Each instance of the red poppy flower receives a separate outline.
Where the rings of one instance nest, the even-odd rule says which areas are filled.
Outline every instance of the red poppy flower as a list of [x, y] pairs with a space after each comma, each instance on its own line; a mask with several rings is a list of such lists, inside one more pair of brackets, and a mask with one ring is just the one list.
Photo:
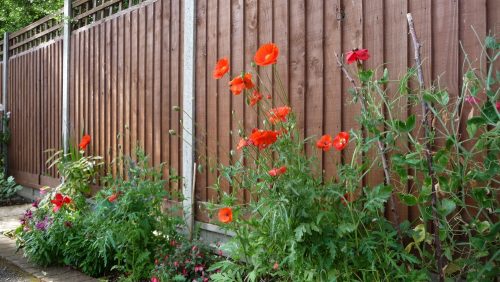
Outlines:
[[274, 168], [269, 171], [268, 174], [273, 177], [274, 177], [284, 174], [287, 170], [286, 166], [283, 166], [279, 168]]
[[334, 138], [333, 142], [333, 146], [339, 151], [343, 150], [347, 145], [349, 140], [349, 133], [345, 132], [341, 132]]
[[250, 136], [249, 139], [252, 143], [252, 144], [256, 146], [260, 149], [263, 149], [276, 142], [278, 133], [276, 131], [262, 130], [254, 130]]
[[265, 98], [270, 99], [273, 97], [271, 95], [266, 95], [268, 96]]
[[500, 111], [500, 101], [497, 101], [496, 103], [496, 107], [497, 111]]
[[317, 145], [317, 148], [321, 149], [326, 152], [327, 151], [329, 151], [332, 145], [332, 137], [329, 135], [323, 135], [317, 142], [316, 147]]
[[113, 202], [117, 199], [118, 195], [115, 193], [113, 194], [108, 197], [108, 201], [112, 203]]
[[79, 145], [79, 147], [81, 150], [85, 150], [88, 145], [90, 144], [91, 140], [91, 139], [90, 135], [87, 135], [87, 134], [83, 136]]
[[57, 193], [52, 201], [50, 202], [54, 204], [53, 212], [57, 212], [64, 204], [68, 204], [71, 203], [71, 198], [67, 196], [63, 196], [62, 194], [58, 193]]
[[229, 207], [224, 207], [226, 208], [221, 208], [218, 213], [218, 218], [220, 222], [224, 223], [228, 223], [232, 222], [232, 215], [233, 217], [232, 209]]
[[215, 79], [219, 79], [223, 77], [229, 70], [230, 68], [228, 59], [224, 57], [225, 58], [222, 58], [217, 62], [213, 71], [213, 78]]
[[250, 106], [254, 106], [255, 105], [261, 100], [262, 100], [263, 96], [261, 93], [256, 90], [255, 90], [250, 98]]
[[245, 76], [239, 76], [235, 78], [229, 82], [231, 92], [235, 95], [239, 95], [245, 89], [250, 89], [254, 88], [254, 84], [252, 80], [252, 76], [249, 72], [243, 75]]
[[268, 115], [269, 122], [273, 124], [274, 124], [280, 121], [285, 122], [286, 120], [287, 115], [290, 113], [291, 109], [291, 108], [287, 106], [282, 106], [284, 107], [280, 107], [272, 109], [271, 109]]
[[273, 43], [269, 43], [261, 46], [256, 53], [254, 57], [255, 63], [260, 66], [266, 66], [271, 64], [275, 64], [277, 62], [277, 58], [279, 54], [279, 50], [277, 46]]
[[370, 56], [368, 50], [366, 49], [354, 49], [354, 50], [347, 52], [346, 55], [347, 64], [351, 64], [357, 61], [364, 61], [368, 60]]

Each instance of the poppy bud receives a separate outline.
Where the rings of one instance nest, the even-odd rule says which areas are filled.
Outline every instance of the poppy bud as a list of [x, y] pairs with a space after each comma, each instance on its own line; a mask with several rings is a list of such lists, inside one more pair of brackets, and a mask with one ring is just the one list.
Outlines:
[[181, 111], [180, 110], [180, 107], [178, 106], [173, 106], [173, 110], [177, 112]]

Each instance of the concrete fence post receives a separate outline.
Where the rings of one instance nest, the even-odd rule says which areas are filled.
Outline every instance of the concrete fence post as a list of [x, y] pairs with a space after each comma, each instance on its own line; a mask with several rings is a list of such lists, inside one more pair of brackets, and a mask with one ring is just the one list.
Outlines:
[[63, 29], [63, 44], [62, 77], [62, 131], [63, 147], [64, 153], [68, 153], [69, 145], [69, 105], [70, 89], [69, 85], [70, 71], [71, 43], [71, 22], [72, 0], [64, 0], [64, 10], [63, 8], [64, 15], [63, 22], [64, 20]]
[[183, 198], [183, 208], [184, 216], [190, 239], [192, 238], [194, 223], [194, 192], [195, 170], [194, 162], [195, 158], [194, 147], [194, 125], [195, 113], [194, 109], [195, 101], [195, 45], [196, 19], [195, 15], [196, 7], [196, 0], [185, 0], [184, 5], [184, 26], [183, 30], [184, 38], [183, 47], [184, 45], [183, 64], [183, 105], [182, 126], [183, 130], [182, 135], [183, 139], [182, 146], [182, 168]]
[[[2, 96], [3, 114], [4, 116], [8, 115], [8, 110], [9, 112], [8, 105], [8, 75], [9, 67], [8, 69], [9, 53], [9, 33], [5, 32], [3, 42], [3, 64], [2, 87]], [[6, 144], [2, 144], [2, 153], [5, 157], [3, 164], [4, 165], [3, 170], [5, 176], [7, 175], [8, 169], [8, 147]], [[2, 124], [2, 130], [4, 134], [8, 131], [8, 128]]]

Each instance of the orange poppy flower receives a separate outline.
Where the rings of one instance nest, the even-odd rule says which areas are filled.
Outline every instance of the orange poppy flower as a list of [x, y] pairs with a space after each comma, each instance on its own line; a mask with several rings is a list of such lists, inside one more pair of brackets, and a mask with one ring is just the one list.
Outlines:
[[368, 50], [366, 49], [354, 49], [354, 50], [347, 52], [346, 55], [347, 64], [351, 64], [357, 61], [363, 61], [368, 60], [370, 56]]
[[90, 135], [84, 135], [81, 140], [80, 145], [79, 143], [79, 147], [81, 150], [85, 150], [88, 145], [90, 144], [91, 140], [91, 139]]
[[112, 203], [113, 202], [117, 199], [118, 195], [116, 194], [117, 193], [113, 194], [108, 197], [108, 201]]
[[263, 96], [259, 91], [255, 90], [250, 98], [250, 105], [253, 106], [257, 104], [263, 97]]
[[232, 222], [233, 213], [231, 208], [229, 207], [224, 207], [226, 208], [221, 208], [218, 213], [218, 218], [220, 222], [224, 223], [228, 223]]
[[276, 142], [278, 133], [279, 132], [267, 130], [254, 130], [250, 136], [249, 139], [252, 143], [252, 144], [256, 146], [260, 149], [263, 149]]
[[280, 107], [272, 109], [271, 109], [268, 115], [269, 122], [273, 124], [275, 124], [280, 121], [285, 122], [286, 120], [287, 115], [290, 113], [291, 109], [291, 108], [287, 106], [282, 106], [284, 107]]
[[54, 203], [53, 212], [57, 212], [62, 206], [66, 204], [70, 204], [72, 201], [70, 197], [68, 196], [64, 196], [60, 193], [57, 193], [54, 198], [54, 199], [50, 200], [53, 205]]
[[274, 168], [269, 171], [268, 174], [273, 177], [274, 177], [284, 174], [287, 170], [286, 166], [283, 166], [279, 168]]
[[339, 151], [343, 150], [347, 145], [349, 140], [349, 133], [345, 132], [341, 132], [334, 138], [333, 142], [333, 146]]
[[330, 150], [332, 145], [332, 137], [329, 135], [323, 135], [317, 142], [316, 147], [317, 145], [317, 148], [321, 149], [325, 152]]
[[223, 77], [229, 70], [230, 68], [228, 59], [224, 57], [225, 58], [222, 58], [217, 62], [213, 71], [213, 78], [215, 79], [219, 79]]
[[245, 89], [250, 89], [254, 88], [254, 84], [252, 80], [252, 75], [249, 73], [247, 73], [242, 76], [239, 76], [235, 78], [229, 82], [231, 92], [235, 95], [239, 95]]
[[255, 63], [260, 66], [265, 66], [276, 63], [279, 54], [279, 50], [277, 46], [273, 43], [269, 43], [261, 46], [256, 53], [254, 57]]

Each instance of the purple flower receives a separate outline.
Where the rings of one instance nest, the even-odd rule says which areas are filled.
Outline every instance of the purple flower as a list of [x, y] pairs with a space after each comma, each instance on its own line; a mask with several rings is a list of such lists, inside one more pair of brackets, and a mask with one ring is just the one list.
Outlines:
[[36, 223], [35, 226], [38, 230], [45, 231], [46, 231], [47, 228], [49, 224], [49, 220], [50, 221], [48, 217], [45, 217], [45, 219]]
[[39, 208], [39, 205], [40, 199], [35, 199], [37, 200], [33, 201], [32, 206], [35, 208]]
[[25, 218], [27, 219], [31, 219], [32, 217], [32, 211], [28, 209], [28, 211], [27, 209], [24, 215]]

